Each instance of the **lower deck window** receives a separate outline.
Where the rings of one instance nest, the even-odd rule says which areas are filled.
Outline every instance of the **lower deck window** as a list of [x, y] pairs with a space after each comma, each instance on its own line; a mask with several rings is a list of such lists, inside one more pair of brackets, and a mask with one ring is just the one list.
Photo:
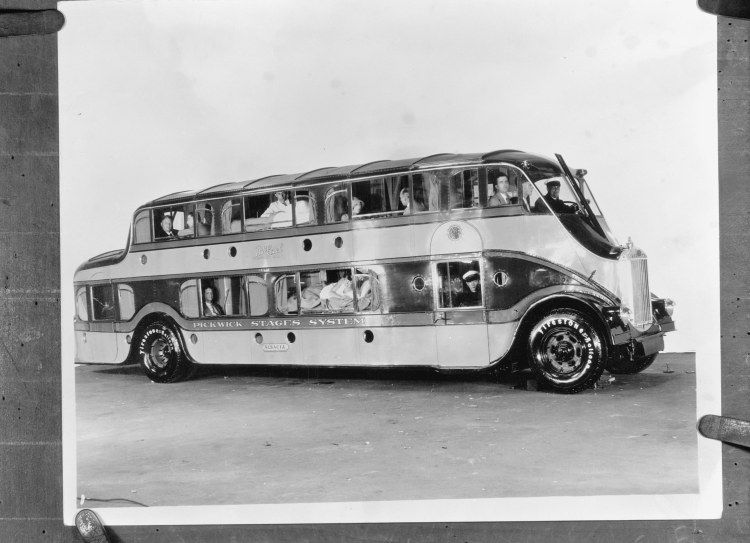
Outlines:
[[243, 294], [242, 277], [238, 276], [232, 277], [226, 277], [206, 278], [200, 280], [200, 288], [202, 315], [205, 317], [214, 317], [238, 315], [246, 315], [246, 300]]
[[363, 311], [374, 311], [380, 308], [380, 298], [378, 278], [374, 272], [365, 269], [334, 268], [328, 269], [305, 271], [294, 274], [283, 275], [276, 280], [274, 290], [277, 311], [282, 314], [346, 312]]
[[113, 320], [115, 317], [115, 304], [112, 286], [108, 284], [104, 285], [91, 286], [91, 303], [93, 320]]
[[437, 264], [438, 290], [438, 299], [440, 308], [475, 307], [483, 306], [481, 287], [481, 276], [478, 260], [473, 260], [442, 262]]
[[88, 311], [87, 304], [86, 287], [79, 287], [76, 291], [76, 313], [78, 320], [85, 322], [88, 321]]

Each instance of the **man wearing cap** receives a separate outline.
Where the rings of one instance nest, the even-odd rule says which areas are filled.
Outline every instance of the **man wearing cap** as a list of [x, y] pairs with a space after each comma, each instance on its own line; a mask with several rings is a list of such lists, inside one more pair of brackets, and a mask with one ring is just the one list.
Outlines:
[[469, 270], [462, 275], [462, 278], [465, 283], [467, 288], [456, 296], [456, 306], [461, 307], [469, 307], [482, 306], [481, 288], [479, 283], [480, 275], [478, 271], [474, 270]]
[[[577, 205], [573, 203], [567, 203], [559, 199], [559, 197], [561, 182], [555, 178], [546, 182], [547, 189], [547, 193], [543, 198], [547, 203], [554, 213], [575, 213], [577, 210]], [[547, 213], [547, 209], [541, 198], [538, 198], [534, 205], [533, 211], [539, 213]]]

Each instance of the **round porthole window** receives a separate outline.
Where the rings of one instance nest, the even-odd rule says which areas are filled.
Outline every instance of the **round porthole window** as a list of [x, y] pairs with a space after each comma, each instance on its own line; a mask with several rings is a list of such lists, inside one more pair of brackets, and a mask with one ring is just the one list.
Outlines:
[[493, 281], [498, 287], [502, 287], [507, 285], [509, 281], [509, 276], [503, 271], [497, 271], [493, 277]]
[[343, 241], [341, 237], [339, 236], [337, 236], [334, 241], [334, 244], [336, 248], [341, 248], [343, 245]]
[[412, 279], [411, 284], [412, 289], [417, 292], [421, 292], [425, 287], [426, 283], [424, 277], [420, 275], [417, 275]]
[[289, 343], [293, 343], [296, 341], [296, 337], [294, 333], [293, 332], [289, 332], [287, 335], [287, 340], [288, 338]]
[[210, 251], [209, 249], [205, 249], [203, 252], [203, 255], [204, 259], [209, 259], [210, 257]]
[[310, 239], [304, 239], [303, 242], [303, 249], [306, 251], [310, 251], [312, 247], [312, 243]]
[[146, 264], [148, 260], [146, 255], [142, 255], [141, 258], [141, 262], [144, 266]]
[[231, 257], [236, 257], [237, 253], [237, 251], [236, 247], [232, 246], [229, 250], [229, 253]]
[[263, 341], [263, 337], [261, 333], [256, 333], [254, 337], [255, 337], [255, 339], [256, 343], [261, 344]]
[[365, 342], [370, 343], [374, 340], [374, 335], [372, 331], [370, 330], [365, 330], [364, 334], [364, 338]]

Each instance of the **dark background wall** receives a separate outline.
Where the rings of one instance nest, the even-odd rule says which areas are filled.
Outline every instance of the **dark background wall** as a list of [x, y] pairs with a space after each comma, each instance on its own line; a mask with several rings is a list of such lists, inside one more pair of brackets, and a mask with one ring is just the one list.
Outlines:
[[[59, 195], [58, 149], [57, 35], [43, 35], [0, 38], [0, 304], [2, 315], [0, 322], [0, 542], [35, 541], [80, 541], [75, 528], [62, 526], [59, 255]], [[720, 521], [525, 523], [186, 527], [118, 527], [110, 531], [112, 541], [473, 541], [673, 541], [677, 542], [746, 541], [750, 535], [750, 450], [724, 445], [724, 516]], [[750, 21], [718, 18], [719, 189], [721, 201], [721, 282], [723, 415], [750, 420], [750, 278], [749, 265], [750, 195]], [[55, 9], [53, 1], [0, 0], [0, 8]]]

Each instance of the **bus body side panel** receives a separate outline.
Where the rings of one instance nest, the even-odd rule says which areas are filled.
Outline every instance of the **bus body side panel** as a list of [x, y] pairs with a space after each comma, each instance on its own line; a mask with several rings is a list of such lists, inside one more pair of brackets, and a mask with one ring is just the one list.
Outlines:
[[485, 323], [477, 324], [451, 324], [435, 327], [437, 352], [437, 356], [434, 363], [440, 368], [479, 368], [487, 366], [489, 362], [488, 353], [488, 329]]
[[75, 361], [79, 363], [118, 364], [123, 362], [127, 356], [128, 350], [118, 358], [119, 348], [117, 334], [112, 331], [75, 331], [76, 354]]
[[487, 324], [489, 351], [489, 362], [495, 362], [500, 360], [507, 355], [513, 343], [514, 337], [521, 321], [512, 321], [510, 322], [495, 324]]
[[[366, 219], [356, 221], [355, 225], [360, 227], [352, 230], [353, 256], [354, 260], [376, 260], [393, 258], [399, 256], [409, 257], [414, 255], [414, 227], [409, 225], [388, 227], [376, 229], [366, 228], [367, 224]], [[434, 230], [435, 224], [430, 224], [430, 231]]]
[[[356, 341], [358, 350], [359, 364], [366, 366], [436, 366], [437, 358], [435, 336], [436, 330], [434, 326], [401, 326], [361, 329], [356, 330]], [[367, 343], [365, 335], [368, 329], [372, 334], [372, 341]]]
[[356, 337], [359, 330], [352, 328], [341, 328], [339, 329], [328, 329], [304, 330], [303, 344], [304, 342], [303, 361], [304, 365], [341, 366], [357, 365]]

